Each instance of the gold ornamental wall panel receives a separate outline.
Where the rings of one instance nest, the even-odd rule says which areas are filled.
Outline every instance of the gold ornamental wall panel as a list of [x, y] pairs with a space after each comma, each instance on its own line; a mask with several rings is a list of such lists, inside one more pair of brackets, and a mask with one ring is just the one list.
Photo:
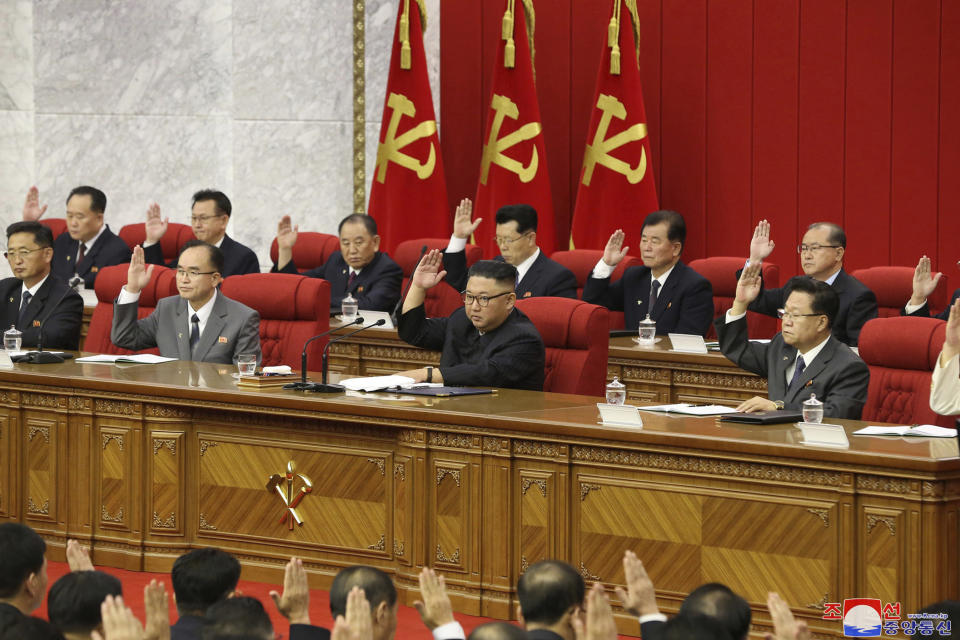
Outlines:
[[183, 432], [151, 431], [149, 439], [150, 445], [147, 452], [150, 467], [151, 489], [151, 502], [148, 514], [149, 527], [153, 533], [174, 534], [181, 535], [184, 531], [183, 521], [185, 516], [184, 501], [184, 493], [185, 453], [184, 448], [185, 436]]
[[24, 463], [27, 474], [27, 481], [24, 489], [23, 504], [24, 518], [26, 522], [44, 522], [55, 523], [58, 519], [58, 497], [59, 473], [57, 453], [60, 445], [62, 417], [55, 414], [46, 414], [39, 411], [23, 411], [21, 432], [24, 440]]
[[15, 419], [11, 419], [11, 410], [4, 408], [0, 408], [0, 517], [11, 517], [15, 514], [13, 499], [15, 492], [15, 479], [17, 475], [17, 462], [15, 453], [14, 436]]
[[135, 430], [113, 419], [106, 419], [101, 421], [98, 431], [98, 437], [94, 444], [99, 453], [100, 504], [95, 506], [99, 526], [106, 529], [130, 531], [136, 527], [139, 506], [134, 499], [134, 466], [137, 459], [138, 442], [135, 436]]
[[860, 523], [864, 551], [863, 582], [874, 598], [881, 598], [885, 602], [898, 600], [898, 596], [902, 591], [900, 583], [905, 560], [904, 553], [904, 542], [910, 536], [905, 526], [906, 516], [904, 510], [876, 507], [865, 507], [861, 513], [862, 519]]
[[447, 570], [468, 571], [468, 554], [472, 552], [474, 539], [470, 503], [471, 491], [474, 487], [470, 472], [470, 466], [466, 459], [443, 452], [432, 457], [432, 475], [428, 477], [428, 483], [433, 485], [431, 511], [434, 515], [432, 543], [428, 549], [429, 564]]

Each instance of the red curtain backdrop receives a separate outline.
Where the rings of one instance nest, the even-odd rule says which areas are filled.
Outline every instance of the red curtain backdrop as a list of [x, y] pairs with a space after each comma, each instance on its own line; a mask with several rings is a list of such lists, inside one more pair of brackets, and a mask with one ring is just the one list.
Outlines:
[[[787, 277], [800, 271], [795, 248], [808, 223], [830, 219], [848, 230], [847, 269], [883, 264], [913, 265], [924, 252], [950, 277], [951, 289], [960, 284], [960, 274], [954, 265], [960, 254], [960, 82], [960, 3], [949, 0], [722, 0], [638, 0], [641, 36], [640, 66], [652, 148], [652, 160], [661, 207], [682, 211], [689, 225], [685, 261], [712, 255], [746, 255], [752, 227], [762, 218], [771, 219], [777, 247], [771, 258]], [[536, 0], [537, 83], [555, 211], [557, 246], [564, 246], [569, 231], [600, 54], [595, 35], [606, 28], [608, 9], [590, 0]], [[445, 155], [450, 206], [475, 190], [489, 87], [502, 13], [502, 0], [448, 0], [441, 10], [441, 143]]]

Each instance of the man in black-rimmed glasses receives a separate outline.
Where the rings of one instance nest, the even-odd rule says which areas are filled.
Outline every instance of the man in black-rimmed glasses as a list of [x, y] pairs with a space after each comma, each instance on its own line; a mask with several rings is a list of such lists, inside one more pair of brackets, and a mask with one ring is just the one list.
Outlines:
[[461, 293], [465, 306], [456, 310], [447, 318], [426, 318], [423, 304], [428, 290], [443, 280], [446, 272], [441, 270], [442, 253], [435, 249], [425, 255], [411, 278], [411, 284], [398, 321], [398, 332], [401, 338], [413, 346], [442, 351], [440, 366], [400, 372], [418, 382], [437, 382], [453, 386], [483, 386], [543, 390], [545, 352], [542, 339], [531, 321], [515, 307], [517, 270], [513, 265], [493, 260], [478, 261], [470, 268], [465, 290]]

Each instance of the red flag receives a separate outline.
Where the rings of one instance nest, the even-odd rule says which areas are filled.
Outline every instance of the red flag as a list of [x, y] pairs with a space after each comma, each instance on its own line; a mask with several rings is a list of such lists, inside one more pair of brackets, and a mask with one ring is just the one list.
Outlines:
[[421, 23], [422, 0], [400, 0], [375, 169], [367, 212], [376, 219], [383, 248], [391, 250], [404, 240], [449, 235], [451, 231], [451, 216], [448, 210], [447, 190], [423, 43]]
[[[631, 245], [639, 242], [643, 220], [648, 213], [659, 209], [651, 161], [651, 155], [638, 61], [637, 44], [639, 31], [635, 0], [614, 0], [599, 72], [572, 225], [571, 246], [587, 249], [602, 249], [613, 231], [622, 227]], [[626, 6], [628, 16], [621, 17], [621, 6]]]
[[506, 10], [502, 24], [501, 40], [493, 75], [492, 90], [486, 122], [486, 132], [473, 216], [484, 219], [475, 234], [477, 243], [484, 247], [486, 255], [499, 255], [499, 250], [494, 241], [496, 210], [505, 205], [525, 203], [535, 208], [538, 215], [537, 243], [548, 256], [555, 248], [554, 215], [540, 115], [533, 73], [533, 61], [528, 36], [532, 41], [532, 29], [528, 33], [526, 12], [533, 13], [532, 0], [506, 0]]

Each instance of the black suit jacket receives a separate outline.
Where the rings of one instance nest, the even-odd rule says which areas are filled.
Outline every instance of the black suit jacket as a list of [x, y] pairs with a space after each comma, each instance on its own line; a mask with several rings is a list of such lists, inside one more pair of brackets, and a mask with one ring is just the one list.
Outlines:
[[0, 603], [0, 633], [14, 625], [25, 617], [21, 611], [12, 605], [5, 603]]
[[21, 300], [22, 281], [16, 278], [7, 278], [0, 281], [0, 296], [2, 319], [2, 330], [6, 331], [13, 324], [22, 332], [22, 347], [36, 347], [40, 333], [40, 323], [43, 322], [43, 348], [73, 350], [78, 349], [83, 309], [83, 301], [80, 295], [68, 287], [68, 285], [51, 274], [30, 301], [27, 313], [22, 323], [17, 323]]
[[784, 409], [799, 410], [812, 392], [824, 405], [824, 417], [859, 419], [867, 397], [869, 382], [869, 370], [866, 364], [846, 345], [831, 336], [816, 358], [804, 370], [797, 384], [787, 389], [786, 371], [796, 358], [797, 349], [785, 343], [781, 334], [777, 334], [768, 344], [748, 342], [746, 317], [727, 324], [725, 315], [714, 321], [721, 349], [726, 357], [745, 370], [768, 377], [768, 399], [784, 401]]
[[[577, 299], [577, 281], [572, 271], [547, 257], [542, 250], [523, 278], [517, 283], [516, 292], [518, 298], [551, 296]], [[443, 253], [443, 268], [448, 272], [444, 280], [459, 292], [465, 290], [467, 281], [466, 251]], [[494, 260], [503, 261], [503, 256], [497, 256]]]
[[[960, 287], [954, 291], [950, 301], [946, 308], [934, 317], [946, 321], [949, 317], [950, 308], [960, 296]], [[906, 313], [905, 308], [901, 308], [901, 315], [907, 315], [921, 317], [930, 317], [929, 306], [928, 302], [925, 302], [920, 308], [909, 314]]]
[[83, 260], [76, 264], [76, 258], [79, 247], [79, 241], [72, 238], [68, 232], [64, 232], [56, 238], [54, 245], [54, 254], [51, 266], [52, 273], [64, 282], [69, 282], [75, 274], [83, 278], [86, 289], [93, 289], [98, 271], [104, 267], [130, 262], [131, 252], [129, 246], [106, 225], [101, 235], [94, 244], [86, 253]]
[[657, 334], [678, 333], [705, 335], [709, 328], [714, 312], [712, 286], [708, 280], [682, 262], [677, 263], [659, 292], [655, 307], [650, 311], [649, 302], [651, 271], [647, 266], [636, 266], [628, 268], [621, 279], [611, 284], [609, 278], [598, 279], [589, 276], [583, 291], [583, 301], [604, 306], [615, 311], [625, 311], [625, 328], [635, 330], [648, 313], [657, 324], [656, 329]]
[[[385, 311], [392, 311], [400, 298], [402, 280], [403, 276], [401, 268], [385, 253], [377, 252], [372, 261], [359, 272], [349, 292], [358, 300], [360, 310]], [[308, 276], [327, 280], [330, 284], [330, 307], [332, 312], [339, 313], [343, 299], [346, 295], [349, 278], [349, 266], [339, 251], [335, 251], [323, 265], [302, 274]], [[295, 274], [299, 273], [292, 258], [281, 270], [274, 265], [272, 271]]]
[[[251, 273], [260, 273], [259, 262], [255, 253], [246, 246], [225, 235], [221, 244], [220, 249], [224, 256], [224, 269], [221, 275], [225, 278], [234, 275], [241, 275]], [[144, 248], [144, 255], [146, 263], [164, 265], [161, 243], [159, 242]], [[174, 260], [165, 265], [171, 268], [176, 268], [178, 260]]]
[[[171, 633], [171, 640], [200, 640], [203, 627], [203, 618], [198, 616], [185, 615], [180, 617], [176, 623], [170, 627]], [[330, 640], [330, 631], [324, 628], [312, 625], [302, 624], [290, 624], [288, 636], [290, 640]]]
[[[866, 322], [878, 316], [878, 306], [875, 294], [858, 280], [841, 269], [832, 285], [839, 298], [839, 310], [832, 326], [832, 334], [840, 341], [850, 346], [857, 346], [860, 331]], [[796, 276], [788, 281], [784, 287], [773, 289], [762, 289], [755, 301], [748, 306], [749, 310], [777, 318], [777, 311], [784, 307], [795, 280], [806, 276]], [[737, 272], [738, 279], [742, 270]]]

